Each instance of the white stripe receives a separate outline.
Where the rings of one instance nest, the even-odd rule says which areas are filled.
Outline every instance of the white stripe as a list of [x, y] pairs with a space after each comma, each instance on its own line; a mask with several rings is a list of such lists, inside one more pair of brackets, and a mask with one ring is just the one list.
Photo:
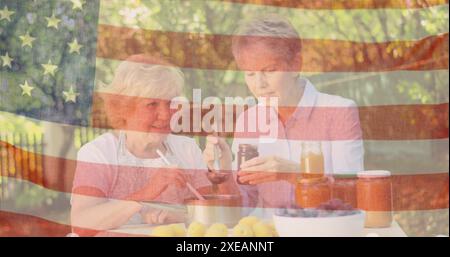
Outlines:
[[[350, 72], [302, 73], [301, 76], [308, 78], [320, 92], [341, 96], [355, 101], [358, 106], [392, 105], [432, 104], [449, 103], [449, 75], [448, 70], [433, 70], [431, 71], [405, 71], [383, 72], [364, 72], [356, 73]], [[245, 97], [251, 95], [244, 81], [244, 73], [240, 71], [181, 68], [185, 76], [185, 90], [192, 93], [193, 88], [201, 88], [202, 99], [209, 96], [220, 97], [223, 103], [225, 97], [233, 97], [238, 96]], [[96, 67], [95, 90], [102, 92], [104, 84], [110, 83], [117, 67], [122, 61], [101, 58], [96, 58]]]
[[395, 40], [415, 40], [436, 34], [448, 32], [448, 5], [443, 5], [417, 9], [362, 9], [340, 10], [318, 10], [289, 8], [270, 6], [211, 1], [196, 0], [186, 1], [181, 0], [163, 1], [139, 1], [138, 5], [135, 1], [102, 0], [100, 10], [99, 20], [101, 24], [143, 29], [165, 31], [231, 35], [241, 20], [258, 15], [270, 13], [275, 13], [287, 18], [291, 21], [302, 38], [315, 39], [333, 39], [364, 42], [383, 42]]
[[[449, 172], [449, 156], [448, 151], [449, 143], [448, 139], [420, 140], [364, 140], [365, 158], [365, 169], [382, 169], [389, 170], [396, 174], [427, 174]], [[78, 137], [73, 138], [72, 132], [81, 129], [76, 126], [63, 125], [56, 123], [35, 120], [3, 112], [0, 112], [0, 127], [8, 128], [0, 135], [16, 133], [13, 125], [16, 119], [22, 119], [27, 121], [22, 123], [34, 124], [34, 126], [40, 127], [40, 133], [44, 133], [44, 138], [48, 138], [43, 154], [54, 157], [76, 160], [76, 154], [81, 144]], [[8, 142], [20, 148], [22, 147], [16, 142], [13, 142], [10, 137]], [[61, 154], [62, 147], [68, 147], [67, 153]], [[23, 148], [25, 150], [33, 152], [33, 149]]]

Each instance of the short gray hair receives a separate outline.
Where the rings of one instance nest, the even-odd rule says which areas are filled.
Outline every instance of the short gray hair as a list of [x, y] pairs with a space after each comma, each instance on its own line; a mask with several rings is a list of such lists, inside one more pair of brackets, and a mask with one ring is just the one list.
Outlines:
[[287, 59], [294, 58], [301, 50], [302, 46], [300, 36], [288, 19], [276, 14], [266, 14], [268, 15], [258, 16], [241, 22], [235, 32], [232, 41], [232, 49], [233, 55], [237, 60], [240, 55], [240, 51], [242, 47], [255, 42], [264, 41], [270, 45], [278, 46], [273, 48], [271, 48]]

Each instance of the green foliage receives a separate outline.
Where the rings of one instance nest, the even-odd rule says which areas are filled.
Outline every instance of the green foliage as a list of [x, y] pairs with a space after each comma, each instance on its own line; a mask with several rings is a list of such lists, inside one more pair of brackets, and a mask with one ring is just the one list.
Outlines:
[[[76, 91], [81, 93], [75, 106], [76, 111], [72, 113], [72, 120], [83, 120], [84, 116], [80, 114], [89, 111], [95, 68], [96, 32], [98, 18], [97, 5], [96, 1], [90, 1], [85, 6], [85, 11], [73, 11], [71, 1], [60, 1], [56, 0], [23, 2], [11, 0], [5, 0], [1, 2], [1, 8], [6, 6], [15, 12], [10, 21], [4, 19], [0, 21], [0, 50], [1, 56], [7, 52], [14, 60], [11, 68], [2, 66], [0, 70], [0, 111], [6, 111], [16, 113], [24, 113], [32, 117], [53, 118], [47, 113], [61, 113], [70, 110], [64, 100], [63, 91], [67, 91], [70, 86], [74, 86]], [[75, 37], [83, 47], [79, 55], [70, 53], [68, 45]], [[42, 64], [46, 64], [50, 61], [58, 67], [55, 76], [45, 75]], [[26, 80], [34, 89], [31, 96], [22, 95], [22, 91], [19, 85], [24, 83]], [[51, 17], [53, 13], [60, 21], [58, 28], [48, 27], [46, 17]], [[32, 47], [28, 46], [23, 46], [20, 37], [28, 33], [35, 39], [32, 43]]]

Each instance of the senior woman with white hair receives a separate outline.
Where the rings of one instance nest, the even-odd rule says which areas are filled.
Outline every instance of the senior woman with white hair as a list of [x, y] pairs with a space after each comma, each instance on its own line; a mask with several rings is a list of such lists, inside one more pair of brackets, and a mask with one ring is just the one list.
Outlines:
[[[192, 138], [170, 134], [170, 120], [173, 112], [170, 108], [170, 100], [182, 93], [184, 79], [181, 71], [161, 59], [146, 55], [137, 55], [129, 58], [120, 64], [116, 71], [113, 81], [101, 92], [108, 120], [114, 131], [106, 133], [85, 145], [79, 150], [77, 166], [73, 187], [71, 219], [74, 229], [83, 228], [99, 231], [104, 231], [132, 223], [158, 223], [181, 222], [185, 218], [183, 212], [173, 212], [163, 209], [143, 207], [142, 201], [151, 201], [182, 204], [187, 198], [194, 198], [193, 194], [185, 187], [187, 181], [202, 194], [210, 193], [210, 183], [206, 176], [207, 168], [202, 159], [202, 152]], [[174, 166], [167, 166], [166, 159]], [[163, 158], [158, 154], [158, 150], [164, 154]], [[226, 182], [219, 191], [226, 187]]]
[[[239, 181], [245, 184], [240, 186], [244, 205], [275, 208], [295, 205], [295, 187], [299, 177], [302, 152], [307, 150], [306, 145], [312, 144], [323, 153], [323, 172], [328, 175], [345, 174], [355, 174], [363, 169], [364, 151], [358, 109], [354, 101], [339, 96], [322, 93], [306, 78], [300, 76], [304, 52], [300, 36], [290, 21], [276, 14], [269, 14], [252, 18], [241, 23], [232, 39], [232, 52], [238, 67], [243, 71], [247, 87], [255, 97], [267, 100], [243, 112], [236, 121], [236, 128], [244, 127], [251, 117], [256, 117], [260, 109], [265, 109], [264, 105], [272, 107], [268, 115], [269, 125], [277, 129], [276, 135], [268, 139], [265, 135], [250, 136], [245, 133], [236, 133], [231, 148], [222, 137], [208, 136], [204, 154], [205, 163], [213, 170], [214, 149], [217, 145], [221, 152], [221, 169], [237, 171]], [[244, 162], [238, 167], [237, 157], [233, 162], [233, 153], [236, 157], [240, 144], [251, 144], [258, 147], [259, 157]], [[268, 98], [277, 98], [279, 105], [272, 106]]]

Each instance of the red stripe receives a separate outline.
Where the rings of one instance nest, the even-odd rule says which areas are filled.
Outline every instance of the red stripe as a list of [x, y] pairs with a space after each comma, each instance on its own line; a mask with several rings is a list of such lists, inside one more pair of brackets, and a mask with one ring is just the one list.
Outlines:
[[[0, 211], [0, 237], [64, 237], [72, 232], [72, 227], [69, 225], [59, 223], [51, 221], [38, 217], [30, 215], [15, 213], [4, 211]], [[81, 236], [113, 236], [117, 237], [132, 236], [144, 236], [142, 235], [135, 235], [105, 231], [77, 228], [73, 228], [76, 233]]]
[[[334, 140], [361, 139], [358, 124], [359, 121], [362, 132], [362, 138], [366, 140], [390, 140], [423, 139], [443, 139], [449, 137], [449, 107], [448, 103], [432, 105], [401, 105], [357, 107], [314, 107], [311, 112], [313, 113], [308, 120], [299, 120], [297, 124], [303, 124], [297, 133], [289, 135], [288, 139], [297, 140]], [[94, 97], [93, 119], [95, 127], [106, 127], [104, 115], [109, 107], [109, 113], [129, 113], [134, 110], [120, 110], [117, 103], [131, 103], [135, 104], [149, 100], [148, 98], [101, 93], [96, 93]], [[233, 109], [233, 131], [222, 136], [249, 138], [259, 137], [260, 133], [251, 133], [247, 131], [239, 131], [236, 127], [236, 107], [221, 105], [223, 117], [226, 109]], [[193, 130], [193, 123], [194, 113], [191, 102], [190, 119], [190, 131], [184, 131], [180, 134], [192, 136], [196, 135], [205, 136], [209, 134], [204, 130], [199, 132]], [[118, 127], [124, 129], [142, 131], [148, 131], [147, 128], [133, 127]], [[197, 111], [200, 122], [210, 109], [203, 109], [201, 113]], [[294, 107], [279, 107], [279, 112], [294, 111]], [[302, 111], [309, 111], [310, 107], [303, 107]], [[279, 134], [279, 138], [285, 138], [284, 134]], [[222, 125], [225, 127], [225, 120]], [[128, 108], [133, 105], [128, 104]]]
[[[413, 210], [425, 210], [444, 209], [449, 207], [449, 176], [448, 171], [441, 173], [414, 175], [392, 175], [394, 210], [398, 211]], [[8, 144], [0, 142], [0, 150], [5, 149], [17, 159], [21, 159], [26, 157], [34, 155], [43, 160], [46, 164], [46, 168], [43, 172], [44, 181], [42, 182], [31, 179], [24, 179], [26, 180], [45, 187], [52, 190], [63, 192], [71, 192], [77, 161], [35, 154], [26, 152]], [[85, 170], [92, 172], [99, 172], [110, 169], [112, 165], [79, 162], [79, 168]], [[11, 174], [2, 170], [2, 175], [10, 177], [21, 177], [17, 174], [33, 174], [37, 170], [27, 170], [19, 169], [15, 174]], [[121, 172], [152, 172], [150, 168], [145, 170], [122, 166]], [[204, 171], [198, 170], [182, 170], [200, 175]], [[158, 168], [158, 171], [165, 172], [165, 169]], [[268, 207], [277, 207], [275, 206], [265, 206]], [[287, 172], [286, 175], [292, 175]], [[277, 195], [275, 190], [274, 195]]]
[[309, 0], [221, 0], [224, 1], [246, 4], [250, 4], [265, 5], [279, 7], [297, 8], [306, 9], [368, 9], [391, 8], [399, 8], [403, 9], [412, 8], [425, 8], [437, 5], [447, 4], [449, 0], [430, 0], [426, 1], [418, 0], [386, 0], [382, 1], [378, 0], [317, 0], [313, 1]]
[[0, 211], [0, 236], [4, 237], [7, 236], [39, 236], [60, 237], [65, 236], [71, 232], [71, 227], [67, 225], [61, 224], [36, 217], [29, 215], [13, 213], [4, 211]]
[[377, 140], [393, 139], [398, 140], [431, 139], [441, 139], [449, 137], [449, 107], [448, 103], [433, 105], [409, 105], [387, 106], [359, 107], [360, 116], [364, 139]]
[[[425, 70], [448, 69], [448, 33], [434, 36], [416, 41], [400, 41], [377, 43], [363, 43], [339, 40], [317, 39], [302, 39], [303, 48], [302, 53], [302, 64], [301, 71], [310, 72], [356, 72], [379, 71], [408, 70]], [[118, 27], [107, 25], [98, 25], [97, 57], [119, 60], [126, 60], [130, 55], [139, 54], [144, 52], [151, 53], [163, 54], [177, 67], [206, 69], [236, 70], [236, 65], [232, 56], [231, 45], [232, 36], [226, 35], [213, 35], [194, 33], [158, 31]], [[279, 39], [271, 38], [273, 42]], [[248, 36], [241, 37], [256, 38]], [[252, 69], [250, 66], [245, 69]]]

